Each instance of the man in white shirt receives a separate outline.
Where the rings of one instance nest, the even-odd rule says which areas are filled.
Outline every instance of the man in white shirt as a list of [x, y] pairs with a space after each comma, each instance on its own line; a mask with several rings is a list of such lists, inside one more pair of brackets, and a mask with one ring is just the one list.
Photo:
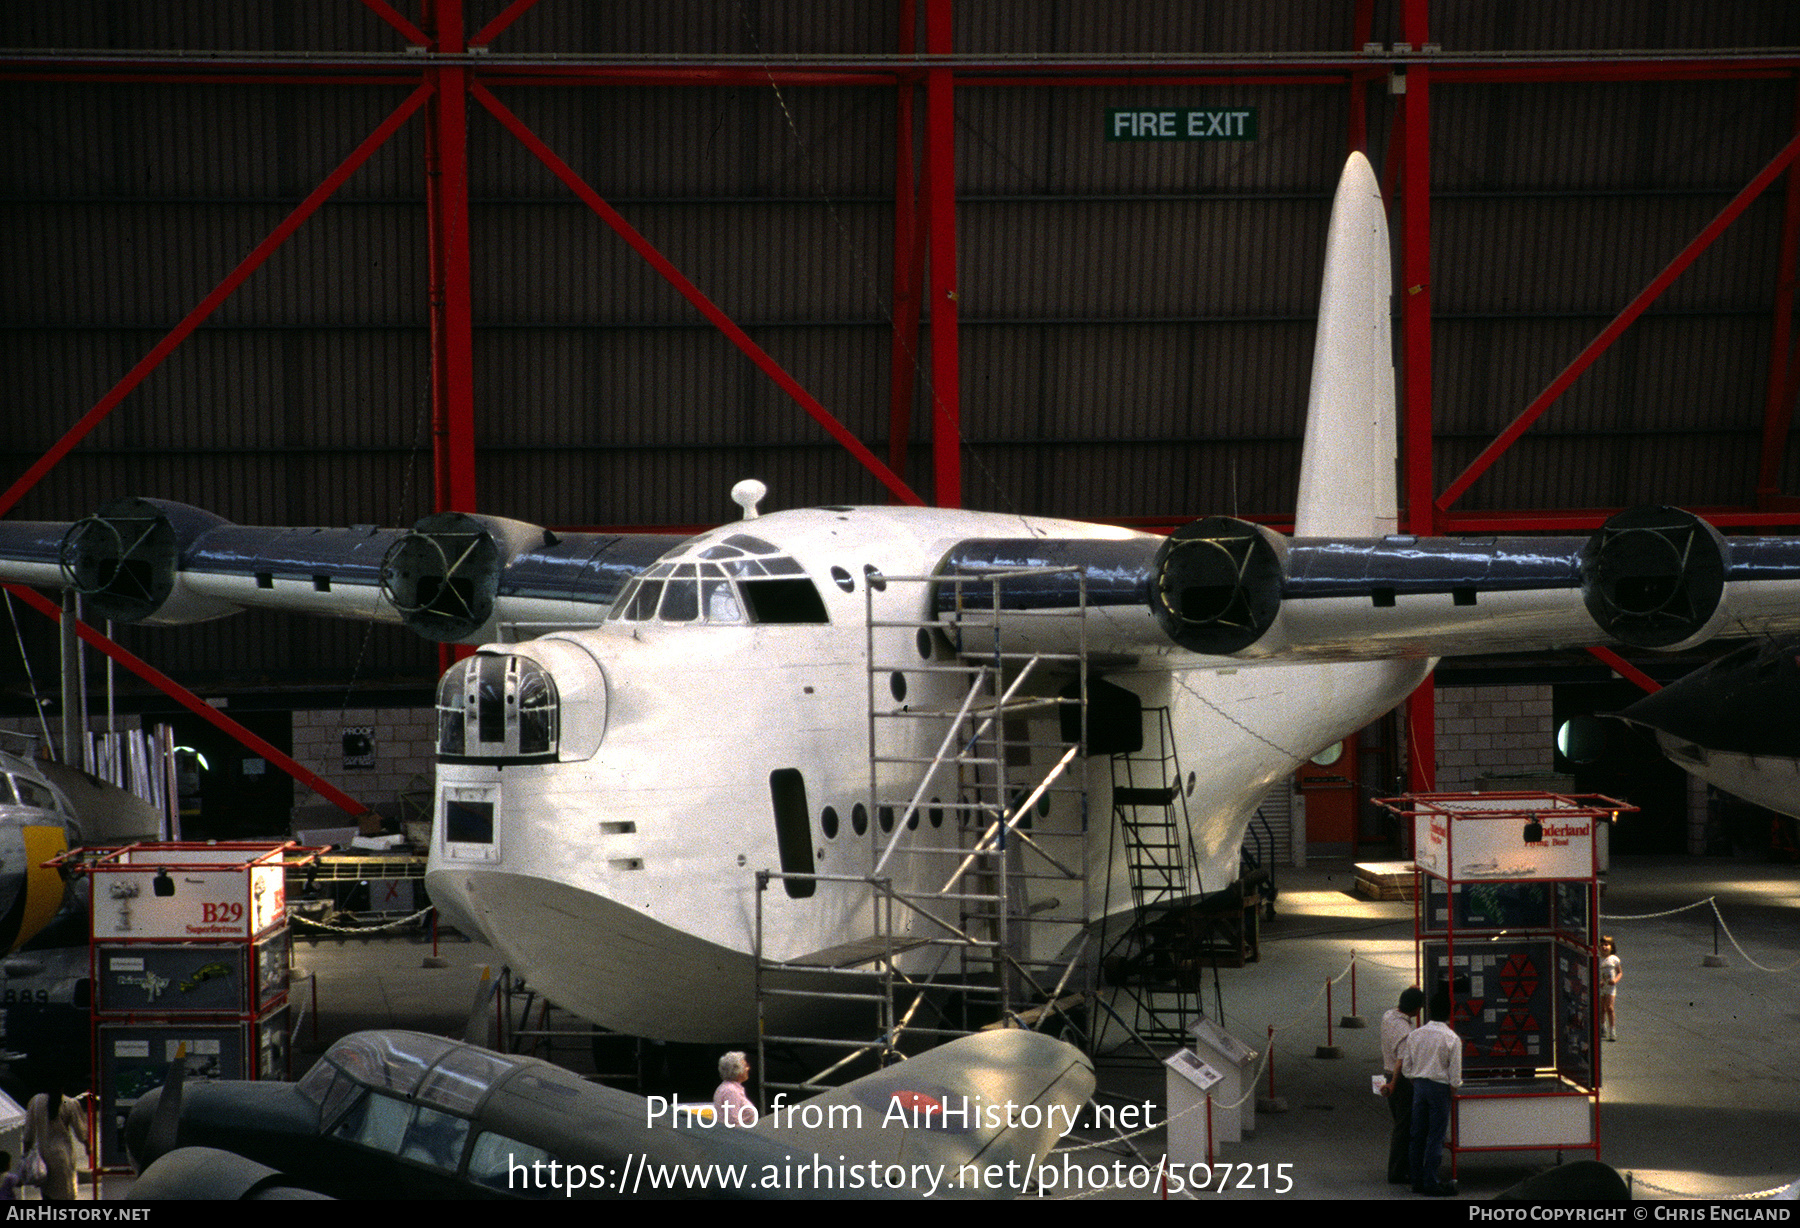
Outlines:
[[1416, 1193], [1440, 1196], [1457, 1193], [1454, 1182], [1442, 1182], [1437, 1174], [1451, 1109], [1451, 1092], [1462, 1085], [1463, 1042], [1445, 1021], [1451, 1013], [1448, 993], [1441, 991], [1430, 1002], [1431, 1022], [1409, 1033], [1399, 1046], [1400, 1069], [1413, 1088], [1411, 1144], [1410, 1148], [1412, 1189]]
[[1400, 1069], [1398, 1048], [1415, 1026], [1414, 1021], [1426, 1003], [1423, 992], [1416, 986], [1405, 989], [1399, 998], [1397, 1007], [1388, 1009], [1382, 1017], [1380, 1032], [1383, 1072], [1387, 1079], [1382, 1093], [1387, 1096], [1392, 1122], [1387, 1167], [1387, 1178], [1390, 1184], [1410, 1184], [1411, 1111], [1413, 1095], [1410, 1084]]

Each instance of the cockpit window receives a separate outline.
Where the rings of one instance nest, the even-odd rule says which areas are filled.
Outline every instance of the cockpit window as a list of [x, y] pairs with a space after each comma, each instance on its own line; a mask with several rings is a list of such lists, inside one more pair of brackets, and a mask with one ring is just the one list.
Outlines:
[[359, 1081], [370, 1086], [392, 1090], [402, 1095], [410, 1095], [432, 1065], [455, 1047], [454, 1042], [411, 1032], [358, 1032], [341, 1040], [325, 1054], [325, 1058]]
[[556, 1160], [551, 1153], [534, 1145], [517, 1141], [500, 1134], [485, 1132], [478, 1135], [468, 1161], [467, 1176], [471, 1182], [492, 1189], [530, 1198], [549, 1198], [558, 1187], [548, 1182], [539, 1183], [528, 1179], [533, 1163], [546, 1163]]
[[515, 1068], [515, 1064], [493, 1054], [473, 1048], [458, 1048], [450, 1051], [430, 1071], [416, 1093], [418, 1099], [454, 1112], [472, 1115], [494, 1084]]
[[55, 795], [47, 788], [25, 777], [13, 777], [13, 783], [20, 803], [25, 806], [48, 810], [57, 810]]
[[821, 597], [810, 579], [801, 577], [792, 579], [764, 579], [745, 582], [742, 587], [745, 600], [750, 608], [752, 622], [766, 624], [822, 624], [830, 622]]
[[681, 577], [667, 582], [659, 609], [660, 622], [692, 622], [698, 620], [699, 612], [697, 581]]
[[744, 552], [755, 555], [773, 555], [779, 553], [779, 549], [767, 541], [748, 534], [735, 534], [725, 539], [723, 545], [736, 547]]
[[703, 562], [661, 563], [625, 587], [608, 618], [613, 621], [673, 624], [829, 623], [826, 609], [811, 579], [795, 559], [777, 554], [775, 546], [740, 533], [693, 555]]

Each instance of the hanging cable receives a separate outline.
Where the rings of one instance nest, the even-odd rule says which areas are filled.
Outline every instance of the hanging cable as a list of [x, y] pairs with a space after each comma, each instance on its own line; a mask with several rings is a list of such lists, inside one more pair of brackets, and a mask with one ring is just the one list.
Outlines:
[[16, 641], [26, 675], [32, 704], [39, 721], [45, 745], [54, 745], [44, 712], [44, 706], [37, 688], [11, 593], [7, 591], [5, 595], [6, 606], [14, 628]]

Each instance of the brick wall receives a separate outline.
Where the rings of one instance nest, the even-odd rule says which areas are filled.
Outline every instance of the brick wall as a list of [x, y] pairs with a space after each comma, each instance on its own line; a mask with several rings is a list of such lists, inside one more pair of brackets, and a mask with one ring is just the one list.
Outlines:
[[1553, 766], [1554, 731], [1551, 687], [1547, 685], [1510, 685], [1481, 687], [1439, 687], [1436, 693], [1437, 787], [1441, 792], [1468, 789], [1487, 777], [1551, 773]]
[[[293, 755], [296, 760], [354, 798], [371, 806], [394, 802], [399, 792], [418, 785], [418, 776], [429, 789], [434, 765], [435, 712], [429, 708], [411, 709], [352, 709], [341, 711], [296, 711], [293, 715]], [[374, 766], [370, 768], [345, 768], [343, 736], [347, 728], [372, 728], [374, 732]], [[328, 805], [316, 792], [296, 786], [296, 807]]]

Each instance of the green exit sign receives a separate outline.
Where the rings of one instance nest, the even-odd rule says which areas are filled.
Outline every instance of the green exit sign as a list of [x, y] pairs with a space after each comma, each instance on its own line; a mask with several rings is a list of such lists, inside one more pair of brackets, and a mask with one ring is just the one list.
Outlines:
[[1258, 117], [1256, 108], [1212, 109], [1135, 109], [1113, 108], [1106, 112], [1106, 135], [1108, 140], [1152, 140], [1175, 141], [1215, 140], [1253, 140], [1257, 138]]

